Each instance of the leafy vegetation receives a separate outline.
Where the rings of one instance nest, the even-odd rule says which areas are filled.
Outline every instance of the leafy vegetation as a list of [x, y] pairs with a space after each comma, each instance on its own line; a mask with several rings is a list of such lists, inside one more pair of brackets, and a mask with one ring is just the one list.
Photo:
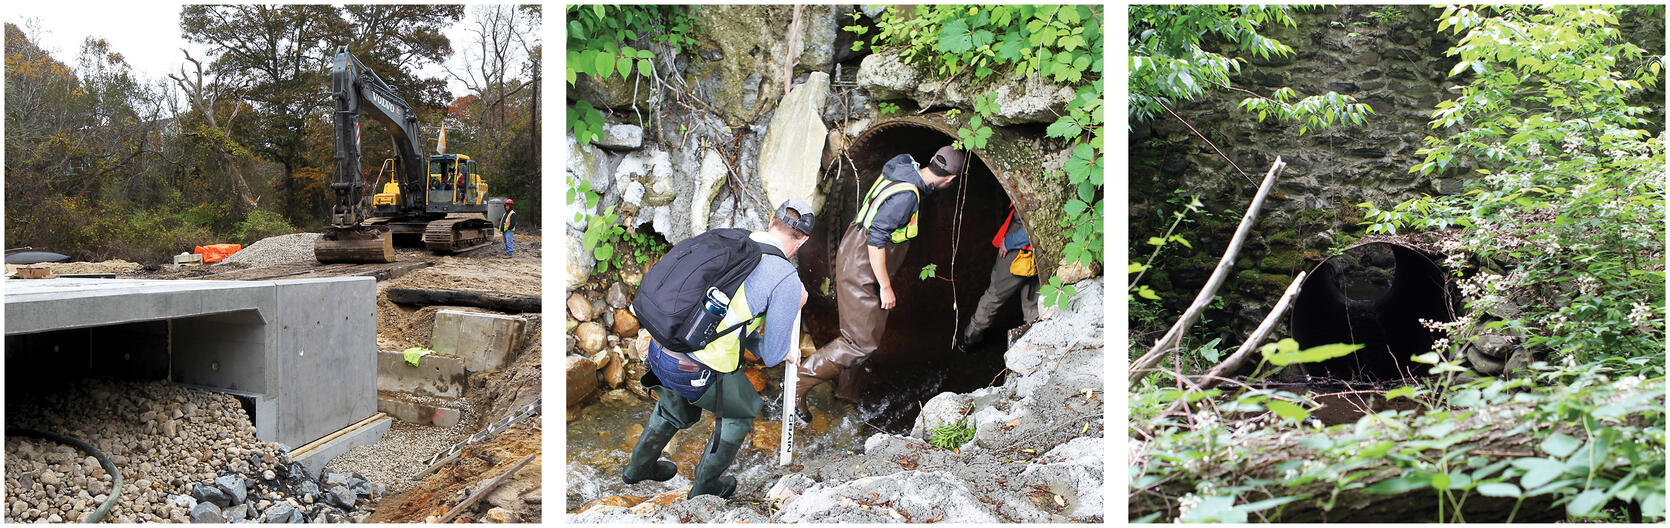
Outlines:
[[[1460, 193], [1422, 197], [1394, 205], [1363, 203], [1363, 227], [1368, 234], [1418, 234], [1437, 242], [1467, 304], [1459, 320], [1432, 326], [1450, 336], [1411, 358], [1428, 376], [1413, 384], [1349, 395], [1366, 409], [1358, 419], [1328, 426], [1320, 416], [1331, 400], [1318, 395], [1243, 386], [1205, 391], [1163, 387], [1160, 374], [1141, 381], [1132, 393], [1133, 440], [1139, 445], [1131, 475], [1133, 509], [1149, 520], [1245, 522], [1332, 512], [1335, 519], [1395, 495], [1408, 520], [1440, 521], [1617, 519], [1661, 521], [1665, 518], [1664, 389], [1664, 152], [1661, 103], [1642, 94], [1663, 82], [1663, 58], [1646, 53], [1619, 31], [1619, 20], [1664, 16], [1663, 6], [1560, 6], [1445, 7], [1432, 27], [1455, 36], [1452, 98], [1436, 104], [1420, 159], [1408, 172], [1465, 179]], [[1513, 348], [1531, 358], [1524, 369], [1498, 378], [1473, 376], [1463, 349], [1476, 331], [1509, 336]], [[1264, 347], [1263, 365], [1307, 363], [1350, 351], [1333, 345], [1303, 350], [1287, 339]], [[1403, 15], [1388, 8], [1369, 16], [1383, 23]], [[1277, 49], [1242, 32], [1233, 42]], [[1490, 519], [1479, 518], [1478, 501], [1490, 501]], [[1150, 267], [1133, 261], [1130, 271], [1138, 277]], [[1140, 93], [1133, 87], [1133, 120]], [[1260, 22], [1281, 20], [1266, 13]]]
[[[450, 151], [467, 153], [478, 160], [495, 195], [515, 196], [525, 214], [538, 215], [537, 93], [538, 7], [483, 6], [475, 18], [482, 37], [471, 42], [450, 42], [442, 32], [464, 18], [464, 6], [191, 5], [184, 8], [178, 25], [185, 39], [207, 51], [207, 56], [181, 55], [176, 72], [137, 72], [109, 42], [90, 38], [69, 64], [55, 59], [31, 38], [42, 30], [6, 25], [6, 237], [11, 246], [37, 246], [89, 260], [119, 258], [152, 264], [197, 245], [231, 241], [248, 242], [269, 235], [321, 228], [328, 217], [334, 162], [328, 91], [329, 59], [343, 44], [414, 105], [425, 128], [435, 129], [447, 120]], [[468, 45], [467, 71], [450, 70], [467, 84], [470, 94], [455, 99], [446, 91], [447, 78], [414, 73], [426, 66], [443, 63]], [[362, 144], [368, 161], [389, 158], [393, 149], [380, 126], [367, 126]]]
[[959, 420], [959, 421], [943, 424], [930, 430], [929, 444], [945, 449], [956, 449], [967, 443], [974, 438], [975, 426], [972, 420]]
[[[566, 10], [566, 62], [565, 81], [573, 88], [584, 74], [595, 82], [607, 81], [610, 77], [630, 78], [637, 76], [645, 82], [655, 82], [655, 52], [650, 46], [660, 45], [675, 55], [687, 46], [694, 44], [695, 6], [653, 5], [592, 5], [569, 5]], [[583, 99], [570, 107], [567, 113], [567, 128], [581, 145], [587, 145], [602, 137], [604, 122], [602, 112]]]

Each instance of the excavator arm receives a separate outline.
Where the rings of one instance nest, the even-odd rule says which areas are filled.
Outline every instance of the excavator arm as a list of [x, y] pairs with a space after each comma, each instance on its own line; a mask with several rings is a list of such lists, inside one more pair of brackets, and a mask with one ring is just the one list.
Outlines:
[[332, 69], [332, 93], [336, 108], [334, 114], [336, 167], [330, 187], [335, 196], [330, 225], [315, 246], [315, 257], [321, 262], [389, 262], [393, 260], [392, 237], [387, 228], [362, 225], [368, 216], [364, 200], [364, 181], [360, 169], [362, 155], [360, 117], [364, 114], [385, 125], [393, 139], [396, 152], [394, 178], [400, 185], [399, 208], [421, 206], [426, 175], [426, 158], [414, 109], [385, 82], [350, 53], [346, 46], [340, 46], [334, 58]]

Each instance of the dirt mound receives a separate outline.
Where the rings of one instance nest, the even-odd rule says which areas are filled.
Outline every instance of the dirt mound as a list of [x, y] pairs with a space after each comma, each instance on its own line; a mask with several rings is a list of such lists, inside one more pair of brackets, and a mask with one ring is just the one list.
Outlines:
[[[107, 273], [115, 273], [119, 274], [136, 272], [143, 269], [145, 265], [118, 259], [98, 262], [43, 263], [35, 266], [45, 266], [49, 268], [52, 274], [58, 275], [73, 274]], [[5, 264], [5, 272], [9, 275], [16, 272], [20, 265], [12, 264]]]
[[[497, 477], [528, 455], [535, 454], [533, 460], [493, 490], [483, 499], [461, 515], [460, 519], [537, 523], [541, 522], [542, 486], [541, 425], [542, 417], [533, 417], [518, 423], [486, 442], [466, 448], [458, 462], [445, 466], [423, 483], [408, 491], [390, 496], [380, 503], [369, 521], [403, 523], [432, 522], [460, 503], [484, 483]], [[509, 516], [495, 518], [495, 509], [501, 515]]]

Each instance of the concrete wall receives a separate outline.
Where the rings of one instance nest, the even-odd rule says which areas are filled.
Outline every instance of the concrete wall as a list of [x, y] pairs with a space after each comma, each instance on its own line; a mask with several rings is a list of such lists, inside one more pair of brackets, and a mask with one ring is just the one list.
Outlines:
[[[376, 412], [375, 279], [364, 277], [268, 281], [161, 281], [94, 279], [11, 280], [5, 282], [5, 331], [8, 346], [80, 341], [85, 330], [86, 353], [43, 358], [49, 351], [8, 351], [8, 368], [50, 359], [83, 372], [110, 372], [117, 366], [137, 366], [136, 374], [153, 378], [160, 373], [174, 382], [221, 390], [249, 397], [255, 402], [255, 423], [259, 438], [297, 447], [361, 420]], [[39, 339], [35, 336], [66, 336], [58, 339]]]

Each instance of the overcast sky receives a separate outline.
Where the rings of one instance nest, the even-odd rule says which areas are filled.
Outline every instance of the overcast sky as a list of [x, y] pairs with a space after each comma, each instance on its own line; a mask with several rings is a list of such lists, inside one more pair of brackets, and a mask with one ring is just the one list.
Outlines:
[[[181, 48], [189, 49], [195, 57], [202, 59], [206, 55], [202, 46], [189, 44], [181, 37], [180, 24], [181, 5], [141, 1], [92, 3], [60, 0], [10, 0], [5, 2], [5, 21], [17, 25], [58, 60], [74, 68], [83, 42], [89, 37], [103, 38], [109, 42], [113, 51], [122, 54], [139, 78], [150, 80], [166, 79], [166, 74], [176, 72], [185, 63]], [[456, 53], [473, 41], [473, 35], [466, 29], [473, 21], [471, 10], [466, 8], [465, 18], [446, 31]], [[428, 77], [445, 77], [445, 70], [438, 65], [431, 65], [418, 73]], [[449, 86], [455, 97], [469, 93], [460, 82], [449, 79]], [[27, 23], [31, 19], [38, 21], [38, 27], [31, 29]]]

